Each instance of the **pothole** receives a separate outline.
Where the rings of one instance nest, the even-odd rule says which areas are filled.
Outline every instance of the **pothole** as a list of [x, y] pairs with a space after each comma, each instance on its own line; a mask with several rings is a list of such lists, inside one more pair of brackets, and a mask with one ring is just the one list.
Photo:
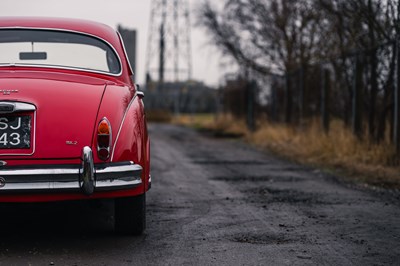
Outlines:
[[197, 164], [206, 165], [267, 165], [270, 163], [262, 161], [243, 160], [240, 161], [236, 160], [231, 160], [233, 161], [227, 160], [209, 160], [206, 159], [202, 160], [193, 160], [193, 163]]
[[234, 242], [243, 243], [262, 245], [278, 245], [291, 243], [295, 242], [293, 240], [289, 239], [282, 235], [259, 234], [258, 234], [239, 234], [234, 236], [230, 239]]
[[265, 176], [256, 176], [243, 175], [239, 176], [217, 176], [210, 179], [213, 180], [217, 181], [234, 182], [299, 182], [303, 180], [299, 178], [292, 176], [269, 176], [271, 175]]
[[330, 202], [324, 201], [321, 195], [319, 194], [290, 189], [276, 189], [268, 187], [262, 187], [258, 188], [255, 188], [244, 191], [248, 195], [252, 195], [256, 197], [261, 198], [266, 201], [272, 203], [284, 203], [297, 204], [295, 203], [304, 204], [330, 204]]

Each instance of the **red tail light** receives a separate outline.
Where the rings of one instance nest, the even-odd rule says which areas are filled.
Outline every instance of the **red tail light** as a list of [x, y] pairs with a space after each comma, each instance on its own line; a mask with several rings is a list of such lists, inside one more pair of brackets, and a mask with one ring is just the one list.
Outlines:
[[112, 132], [110, 123], [107, 118], [104, 118], [99, 122], [97, 132], [97, 147], [98, 157], [102, 160], [107, 160], [110, 156], [111, 144], [112, 136]]

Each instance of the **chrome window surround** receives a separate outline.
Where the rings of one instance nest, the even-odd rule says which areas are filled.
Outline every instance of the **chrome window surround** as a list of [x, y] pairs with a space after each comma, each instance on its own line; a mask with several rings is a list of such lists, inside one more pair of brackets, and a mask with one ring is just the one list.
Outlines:
[[16, 66], [25, 67], [51, 68], [70, 70], [81, 71], [93, 73], [103, 74], [116, 77], [121, 76], [123, 71], [123, 67], [122, 62], [120, 56], [114, 47], [109, 42], [104, 39], [92, 34], [83, 32], [65, 29], [53, 28], [30, 27], [21, 27], [17, 26], [15, 27], [0, 27], [0, 30], [5, 29], [11, 29], [32, 30], [55, 31], [79, 34], [91, 37], [100, 40], [106, 44], [112, 49], [116, 56], [118, 60], [120, 67], [120, 72], [115, 74], [108, 72], [103, 71], [72, 67], [62, 66], [45, 65], [29, 64], [20, 64], [16, 63], [10, 64], [4, 63], [0, 63], [0, 67]]

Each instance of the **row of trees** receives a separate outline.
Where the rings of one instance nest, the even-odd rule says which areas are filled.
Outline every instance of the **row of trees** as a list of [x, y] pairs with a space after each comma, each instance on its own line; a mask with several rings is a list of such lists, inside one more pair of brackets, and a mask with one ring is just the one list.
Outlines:
[[[199, 21], [208, 31], [213, 42], [227, 55], [237, 62], [243, 77], [250, 73], [252, 78], [263, 79], [267, 76], [280, 78], [284, 82], [283, 86], [275, 86], [283, 91], [271, 90], [268, 105], [276, 104], [273, 95], [283, 95], [282, 108], [283, 120], [288, 123], [296, 122], [296, 114], [301, 119], [313, 116], [316, 109], [321, 110], [324, 104], [320, 99], [332, 98], [330, 108], [334, 116], [341, 118], [355, 130], [360, 137], [366, 132], [371, 140], [379, 142], [396, 131], [396, 113], [400, 108], [395, 108], [396, 68], [398, 49], [397, 37], [400, 36], [400, 2], [396, 0], [225, 0], [222, 10], [207, 1], [202, 5], [199, 12]], [[329, 91], [320, 90], [329, 81]], [[390, 124], [390, 134], [386, 134], [386, 124]], [[319, 103], [312, 100], [318, 97]]]

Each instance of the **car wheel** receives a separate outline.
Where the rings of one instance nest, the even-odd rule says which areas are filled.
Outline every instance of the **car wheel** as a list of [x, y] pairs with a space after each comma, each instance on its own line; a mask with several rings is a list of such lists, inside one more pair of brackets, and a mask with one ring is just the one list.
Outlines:
[[146, 206], [145, 194], [133, 197], [119, 198], [115, 199], [115, 229], [117, 233], [128, 235], [141, 235], [145, 229], [146, 223]]

